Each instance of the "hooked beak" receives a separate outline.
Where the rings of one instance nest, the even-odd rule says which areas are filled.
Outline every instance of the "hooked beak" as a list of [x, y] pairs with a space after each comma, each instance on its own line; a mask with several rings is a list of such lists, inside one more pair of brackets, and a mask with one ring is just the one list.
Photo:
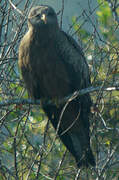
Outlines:
[[46, 25], [47, 21], [46, 14], [42, 14], [41, 19], [42, 20], [43, 20]]

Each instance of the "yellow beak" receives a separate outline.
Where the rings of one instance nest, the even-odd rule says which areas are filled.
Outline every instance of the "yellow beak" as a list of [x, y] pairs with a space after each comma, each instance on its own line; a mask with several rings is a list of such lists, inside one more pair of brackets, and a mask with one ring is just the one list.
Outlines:
[[41, 18], [45, 23], [46, 24], [47, 23], [47, 19], [45, 14], [42, 14]]

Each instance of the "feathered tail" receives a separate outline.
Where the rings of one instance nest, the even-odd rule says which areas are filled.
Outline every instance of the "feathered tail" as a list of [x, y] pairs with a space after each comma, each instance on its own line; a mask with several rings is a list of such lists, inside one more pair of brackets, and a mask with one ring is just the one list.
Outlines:
[[58, 108], [54, 105], [45, 106], [44, 109], [55, 129], [57, 129], [58, 124], [59, 122], [59, 120], [61, 120], [60, 125], [58, 129], [58, 134], [60, 138], [69, 151], [74, 157], [76, 161], [78, 167], [84, 166], [88, 167], [90, 163], [90, 165], [95, 166], [95, 161], [90, 145], [89, 126], [88, 113], [86, 113], [85, 107], [84, 109], [79, 111], [79, 101], [72, 101], [66, 108], [61, 119], [60, 118], [63, 107]]

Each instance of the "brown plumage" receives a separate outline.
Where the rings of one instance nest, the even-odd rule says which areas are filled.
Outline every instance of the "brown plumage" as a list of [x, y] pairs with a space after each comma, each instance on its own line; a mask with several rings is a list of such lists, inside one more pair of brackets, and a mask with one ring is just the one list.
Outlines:
[[[68, 35], [59, 28], [56, 14], [52, 8], [48, 6], [38, 6], [31, 9], [28, 18], [28, 25], [29, 29], [21, 41], [19, 49], [19, 66], [21, 70], [24, 81], [29, 94], [33, 99], [51, 99], [62, 98], [72, 93], [77, 90], [90, 86], [90, 82], [89, 71], [86, 61], [81, 49], [74, 39]], [[58, 134], [63, 143], [76, 159], [77, 165], [79, 167], [83, 165], [87, 167], [90, 163], [93, 167], [95, 165], [95, 161], [90, 147], [89, 126], [89, 115], [90, 111], [91, 101], [89, 94], [86, 94], [70, 102], [63, 113], [62, 118], [61, 113], [64, 106], [63, 104], [58, 106], [54, 105], [49, 105], [42, 107], [51, 121], [55, 129], [57, 129], [59, 118], [61, 121], [58, 130]]]

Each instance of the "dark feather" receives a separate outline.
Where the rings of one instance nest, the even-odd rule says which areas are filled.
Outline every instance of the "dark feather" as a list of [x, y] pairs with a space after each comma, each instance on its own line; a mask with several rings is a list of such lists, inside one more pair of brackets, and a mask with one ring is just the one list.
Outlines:
[[[30, 96], [35, 99], [45, 98], [46, 99], [51, 99], [62, 98], [72, 93], [77, 90], [91, 86], [90, 85], [90, 79], [88, 66], [83, 53], [81, 49], [74, 39], [61, 30], [58, 25], [57, 18], [56, 14], [52, 8], [48, 6], [37, 6], [31, 10], [29, 14], [28, 21], [29, 30], [23, 38], [20, 44], [19, 51], [19, 64], [26, 87]], [[90, 146], [89, 125], [89, 116], [91, 104], [91, 99], [89, 94], [87, 94], [77, 98], [69, 103], [65, 109], [63, 113], [62, 118], [61, 116], [64, 106], [63, 104], [59, 106], [53, 105], [42, 106], [44, 110], [51, 121], [55, 129], [58, 128], [58, 134], [60, 138], [69, 151], [75, 157], [78, 167], [83, 165], [87, 166], [90, 164], [94, 166], [95, 162]], [[59, 129], [58, 126], [60, 120]]]

